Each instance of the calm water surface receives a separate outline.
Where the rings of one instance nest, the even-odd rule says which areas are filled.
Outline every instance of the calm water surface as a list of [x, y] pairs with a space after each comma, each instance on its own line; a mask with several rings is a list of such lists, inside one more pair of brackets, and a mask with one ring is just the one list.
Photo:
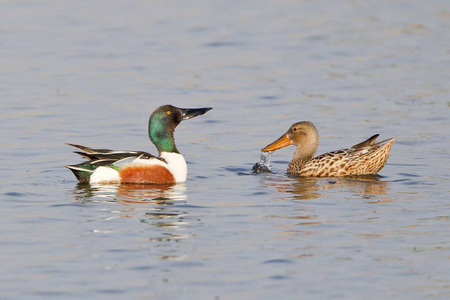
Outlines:
[[[0, 5], [0, 145], [2, 161], [0, 168], [1, 236], [0, 298], [13, 298], [228, 299], [450, 299], [450, 206], [449, 202], [450, 124], [450, 6], [447, 0], [426, 1], [280, 1], [263, 4], [259, 1], [151, 2], [98, 1], [82, 3], [66, 1], [3, 1]], [[116, 149], [135, 149], [156, 153], [147, 136], [148, 115], [159, 105], [168, 103], [182, 107], [215, 107], [205, 115], [183, 123], [176, 130], [177, 145], [188, 161], [189, 173], [187, 183], [173, 186], [80, 186], [64, 165], [81, 161], [64, 142]], [[259, 159], [260, 149], [286, 131], [292, 123], [303, 120], [314, 121], [322, 137], [318, 154], [350, 146], [378, 132], [381, 138], [398, 137], [388, 163], [376, 178], [291, 178], [284, 173], [295, 148], [286, 148], [272, 154], [272, 173], [252, 174], [250, 169]]]

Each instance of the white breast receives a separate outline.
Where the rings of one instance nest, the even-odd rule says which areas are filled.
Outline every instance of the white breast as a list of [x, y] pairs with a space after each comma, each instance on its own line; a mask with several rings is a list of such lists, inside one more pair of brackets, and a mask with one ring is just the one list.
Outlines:
[[167, 166], [170, 171], [174, 176], [175, 180], [177, 183], [181, 182], [185, 182], [187, 177], [187, 166], [186, 162], [184, 158], [181, 154], [177, 153], [161, 152], [160, 156], [166, 160], [167, 162]]

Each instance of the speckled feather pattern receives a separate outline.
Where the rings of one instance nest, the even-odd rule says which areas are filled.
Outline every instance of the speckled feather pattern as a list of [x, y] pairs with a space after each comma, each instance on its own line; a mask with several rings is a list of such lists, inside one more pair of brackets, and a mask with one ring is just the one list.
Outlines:
[[395, 137], [375, 144], [373, 139], [372, 144], [367, 143], [370, 139], [362, 143], [349, 148], [326, 153], [316, 157], [304, 163], [294, 157], [288, 167], [288, 173], [294, 175], [302, 176], [321, 177], [346, 176], [377, 174], [384, 166], [389, 156], [390, 150], [396, 139]]

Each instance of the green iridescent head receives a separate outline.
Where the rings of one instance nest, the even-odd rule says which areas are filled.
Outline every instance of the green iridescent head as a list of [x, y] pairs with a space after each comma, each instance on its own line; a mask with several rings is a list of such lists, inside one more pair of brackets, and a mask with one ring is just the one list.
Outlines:
[[150, 139], [155, 145], [160, 153], [163, 152], [172, 152], [179, 153], [176, 147], [174, 139], [174, 131], [176, 127], [181, 121], [189, 119], [199, 115], [202, 115], [211, 109], [212, 107], [192, 109], [183, 109], [175, 107], [171, 105], [163, 105], [156, 109], [151, 115], [149, 119], [148, 131]]

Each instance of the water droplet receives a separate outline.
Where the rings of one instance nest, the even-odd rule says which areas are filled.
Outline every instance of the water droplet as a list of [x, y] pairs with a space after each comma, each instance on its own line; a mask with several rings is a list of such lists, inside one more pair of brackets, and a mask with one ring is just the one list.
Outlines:
[[270, 162], [271, 156], [273, 152], [274, 151], [271, 151], [267, 152], [261, 152], [261, 154], [260, 161], [255, 164], [252, 169], [254, 173], [269, 172], [271, 171], [271, 167]]

